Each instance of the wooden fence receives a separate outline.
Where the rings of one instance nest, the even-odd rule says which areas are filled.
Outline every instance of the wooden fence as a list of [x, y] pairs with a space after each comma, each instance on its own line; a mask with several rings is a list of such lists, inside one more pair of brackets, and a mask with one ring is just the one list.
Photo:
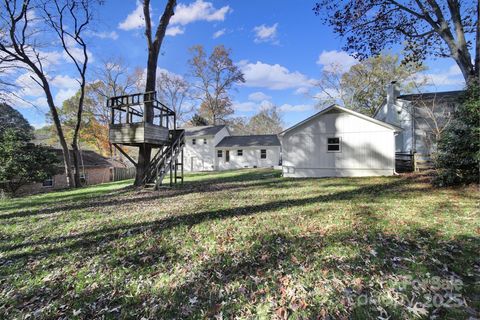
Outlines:
[[428, 154], [424, 154], [416, 153], [412, 154], [408, 153], [395, 153], [395, 166], [397, 172], [407, 172], [427, 170], [432, 169], [434, 166], [431, 156]]
[[136, 170], [136, 168], [134, 167], [130, 167], [126, 168], [114, 168], [114, 173], [113, 175], [114, 181], [119, 181], [124, 180], [131, 179], [135, 178]]

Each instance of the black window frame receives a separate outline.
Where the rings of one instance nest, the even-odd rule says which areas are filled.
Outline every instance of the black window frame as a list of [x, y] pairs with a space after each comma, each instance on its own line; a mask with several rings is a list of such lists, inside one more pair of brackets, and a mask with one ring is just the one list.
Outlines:
[[[54, 186], [54, 178], [55, 177], [51, 176], [46, 179], [42, 181], [42, 187], [47, 188], [53, 188]], [[47, 185], [44, 183], [47, 181], [51, 181], [51, 183]]]
[[267, 159], [267, 149], [261, 149], [260, 152], [260, 159]]
[[342, 152], [342, 149], [341, 144], [342, 146], [342, 141], [341, 137], [327, 137], [327, 152], [338, 153], [338, 152]]

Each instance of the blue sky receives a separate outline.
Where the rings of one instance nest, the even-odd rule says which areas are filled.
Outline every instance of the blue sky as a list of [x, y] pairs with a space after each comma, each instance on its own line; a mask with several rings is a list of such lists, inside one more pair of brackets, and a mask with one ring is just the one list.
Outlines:
[[[320, 76], [322, 69], [330, 63], [339, 63], [347, 67], [356, 61], [341, 50], [343, 41], [312, 12], [314, 0], [288, 1], [263, 1], [188, 0], [180, 1], [177, 10], [162, 46], [162, 54], [159, 59], [159, 67], [181, 75], [187, 74], [188, 47], [201, 43], [209, 52], [215, 45], [222, 44], [232, 49], [232, 58], [245, 73], [246, 83], [232, 91], [236, 116], [250, 116], [264, 106], [274, 104], [279, 106], [286, 126], [291, 125], [315, 113], [315, 100], [310, 97], [316, 93], [312, 85]], [[142, 32], [143, 22], [138, 0], [108, 0], [96, 13], [94, 29], [88, 38], [90, 55], [92, 62], [91, 70], [102, 62], [114, 58], [122, 58], [131, 70], [146, 65], [146, 43]], [[54, 79], [53, 84], [57, 104], [74, 93], [77, 88], [72, 65], [52, 46], [46, 54], [51, 61], [50, 76]], [[424, 91], [460, 89], [464, 85], [458, 69], [451, 59], [427, 60], [428, 74], [434, 85]], [[18, 92], [24, 99], [33, 102], [36, 108], [24, 103], [17, 103], [17, 107], [35, 127], [44, 125], [46, 108], [41, 90], [34, 87], [26, 74], [20, 74], [17, 83], [26, 85], [26, 89]], [[153, 21], [157, 23], [166, 1], [152, 0]], [[304, 94], [308, 89], [309, 95]]]

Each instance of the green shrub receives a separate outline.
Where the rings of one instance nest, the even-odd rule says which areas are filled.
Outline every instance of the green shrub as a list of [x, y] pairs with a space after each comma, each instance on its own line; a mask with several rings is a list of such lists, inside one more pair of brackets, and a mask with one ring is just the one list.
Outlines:
[[461, 103], [454, 113], [454, 118], [452, 122], [442, 135], [438, 144], [438, 150], [435, 159], [437, 174], [434, 180], [434, 184], [441, 186], [447, 186], [474, 183], [478, 183], [480, 178], [479, 174], [480, 166], [480, 90], [478, 85], [472, 85], [467, 91]]

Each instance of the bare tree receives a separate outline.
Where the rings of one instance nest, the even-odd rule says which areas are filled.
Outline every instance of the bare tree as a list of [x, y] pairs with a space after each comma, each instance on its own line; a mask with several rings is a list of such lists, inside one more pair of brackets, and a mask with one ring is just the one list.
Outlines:
[[[73, 153], [74, 176], [75, 186], [81, 186], [80, 175], [80, 170], [79, 133], [81, 128], [85, 97], [86, 76], [88, 63], [88, 58], [87, 45], [83, 37], [84, 32], [92, 18], [92, 11], [91, 4], [95, 1], [89, 0], [51, 0], [42, 2], [42, 11], [45, 16], [45, 20], [55, 32], [60, 40], [64, 51], [74, 64], [79, 76], [78, 82], [80, 89], [76, 118], [76, 122], [71, 143]], [[75, 53], [76, 48], [80, 48], [80, 56]]]
[[[171, 18], [174, 14], [174, 9], [176, 5], [176, 0], [168, 0], [160, 20], [154, 36], [152, 32], [152, 26], [150, 12], [150, 0], [143, 0], [143, 10], [145, 22], [145, 34], [147, 42], [148, 53], [147, 66], [145, 89], [146, 92], [154, 91], [156, 87], [156, 73], [159, 53], [166, 31], [168, 25]], [[143, 180], [145, 171], [150, 164], [151, 154], [151, 146], [147, 145], [141, 145], [139, 148], [138, 159], [135, 182], [135, 186], [140, 186]], [[144, 114], [145, 120], [149, 123], [153, 122], [153, 107], [147, 104], [145, 107]]]
[[368, 58], [350, 67], [349, 70], [344, 70], [343, 66], [334, 64], [325, 66], [320, 80], [317, 82], [316, 87], [320, 89], [320, 93], [315, 96], [319, 101], [318, 107], [328, 106], [335, 103], [371, 116], [382, 103], [386, 95], [386, 87], [393, 79], [401, 84], [401, 88], [403, 92], [408, 92], [426, 82], [420, 78], [414, 76], [419, 72], [426, 69], [416, 64], [402, 64], [397, 55], [381, 54], [380, 55]]
[[193, 85], [197, 91], [197, 97], [201, 102], [199, 113], [214, 125], [220, 122], [225, 122], [225, 117], [233, 113], [232, 104], [229, 94], [229, 90], [237, 83], [245, 82], [242, 71], [233, 62], [230, 57], [231, 50], [227, 49], [222, 45], [216, 46], [208, 59], [202, 45], [197, 45], [190, 49], [193, 56], [189, 61], [191, 69], [191, 75], [196, 79]]
[[182, 76], [165, 71], [161, 71], [157, 77], [157, 92], [159, 95], [159, 99], [163, 102], [176, 113], [177, 120], [184, 122], [186, 121], [186, 116], [190, 114], [194, 109], [194, 104], [190, 102], [191, 94], [191, 87], [188, 81], [183, 78]]
[[335, 32], [346, 39], [345, 49], [361, 59], [377, 55], [387, 48], [393, 47], [403, 43], [407, 54], [406, 61], [420, 62], [428, 56], [449, 57], [455, 60], [461, 71], [466, 82], [479, 81], [480, 69], [480, 1], [442, 0], [371, 0], [357, 1], [353, 0], [343, 1], [319, 0], [313, 9], [316, 14], [322, 16], [325, 22], [333, 26]]
[[[118, 58], [113, 58], [108, 61], [103, 61], [102, 65], [94, 70], [96, 81], [86, 86], [86, 98], [85, 107], [88, 112], [92, 114], [104, 130], [98, 130], [98, 134], [103, 135], [98, 137], [99, 140], [108, 140], [108, 133], [108, 129], [111, 119], [111, 110], [107, 106], [107, 101], [110, 97], [129, 94], [135, 89], [137, 80], [135, 73], [129, 71], [122, 59]], [[116, 156], [116, 150], [109, 141], [108, 142], [108, 152], [110, 157]]]
[[46, 74], [40, 52], [37, 49], [37, 39], [38, 33], [30, 28], [30, 16], [26, 13], [34, 7], [30, 0], [24, 0], [21, 5], [16, 1], [4, 0], [0, 9], [0, 15], [5, 27], [5, 32], [1, 34], [0, 43], [0, 51], [2, 55], [2, 61], [22, 65], [36, 76], [31, 78], [43, 89], [54, 125], [58, 136], [59, 143], [62, 149], [63, 154], [65, 171], [67, 178], [67, 182], [69, 186], [74, 186], [73, 174], [69, 150], [54, 101], [49, 81]]

